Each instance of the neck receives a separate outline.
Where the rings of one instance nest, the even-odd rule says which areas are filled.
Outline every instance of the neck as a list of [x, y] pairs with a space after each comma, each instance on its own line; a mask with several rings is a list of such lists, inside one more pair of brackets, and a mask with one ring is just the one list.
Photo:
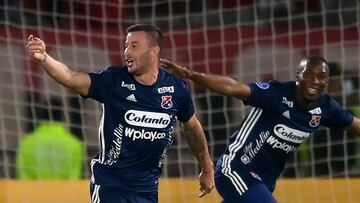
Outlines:
[[300, 91], [297, 88], [296, 91], [296, 98], [297, 102], [302, 108], [306, 109], [310, 109], [312, 104], [315, 102], [310, 100], [309, 100], [305, 98], [305, 97], [301, 95]]
[[153, 68], [147, 72], [140, 75], [134, 75], [134, 79], [141, 84], [146, 85], [151, 85], [155, 83], [157, 79], [159, 70], [157, 66], [156, 68]]

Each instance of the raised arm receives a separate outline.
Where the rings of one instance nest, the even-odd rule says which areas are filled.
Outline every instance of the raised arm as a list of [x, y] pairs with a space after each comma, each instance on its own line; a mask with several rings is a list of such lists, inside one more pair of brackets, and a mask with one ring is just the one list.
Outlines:
[[210, 157], [209, 153], [206, 139], [202, 128], [200, 123], [194, 114], [191, 119], [185, 123], [182, 124], [183, 134], [190, 148], [194, 154], [200, 165], [202, 170], [199, 176], [200, 180], [200, 192], [199, 197], [203, 197], [211, 191], [214, 186], [214, 172], [213, 163]]
[[251, 90], [248, 85], [242, 84], [229, 77], [218, 75], [209, 74], [201, 73], [194, 71], [190, 70], [186, 67], [182, 67], [169, 61], [165, 59], [160, 59], [160, 61], [165, 68], [171, 73], [183, 79], [189, 79], [201, 85], [202, 85], [211, 90], [227, 96], [235, 97], [242, 100], [246, 100], [251, 94]]
[[88, 93], [89, 88], [91, 83], [90, 76], [86, 73], [75, 71], [70, 68], [64, 64], [56, 60], [46, 53], [46, 47], [44, 42], [40, 39], [31, 35], [30, 35], [27, 40], [26, 48], [29, 55], [33, 60], [41, 64], [43, 69], [47, 72], [47, 74], [51, 77], [57, 82], [75, 91], [81, 95], [86, 96]]

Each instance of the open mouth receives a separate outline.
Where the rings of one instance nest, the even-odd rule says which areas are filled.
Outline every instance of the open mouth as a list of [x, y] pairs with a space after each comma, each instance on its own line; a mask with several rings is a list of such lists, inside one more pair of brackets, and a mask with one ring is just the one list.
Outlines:
[[128, 67], [132, 67], [134, 63], [134, 60], [132, 59], [128, 59], [126, 60], [126, 64]]
[[319, 89], [311, 88], [307, 88], [306, 90], [308, 94], [313, 95], [317, 95], [319, 91], [317, 90]]

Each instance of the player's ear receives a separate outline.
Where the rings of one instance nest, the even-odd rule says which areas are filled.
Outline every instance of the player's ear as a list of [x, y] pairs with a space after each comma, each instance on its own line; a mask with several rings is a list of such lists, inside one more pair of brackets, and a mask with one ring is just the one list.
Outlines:
[[160, 47], [158, 46], [154, 46], [153, 48], [153, 52], [155, 56], [160, 56]]
[[325, 85], [325, 88], [328, 88], [329, 84], [329, 79], [328, 77]]
[[296, 80], [297, 81], [299, 81], [300, 78], [299, 77], [300, 72], [298, 71], [296, 71], [296, 76], [295, 74]]

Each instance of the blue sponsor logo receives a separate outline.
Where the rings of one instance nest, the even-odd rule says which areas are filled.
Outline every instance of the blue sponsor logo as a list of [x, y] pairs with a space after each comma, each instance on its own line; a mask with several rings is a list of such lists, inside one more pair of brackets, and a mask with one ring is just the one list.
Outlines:
[[256, 84], [259, 88], [264, 89], [268, 89], [269, 87], [269, 83], [265, 82], [256, 82]]

